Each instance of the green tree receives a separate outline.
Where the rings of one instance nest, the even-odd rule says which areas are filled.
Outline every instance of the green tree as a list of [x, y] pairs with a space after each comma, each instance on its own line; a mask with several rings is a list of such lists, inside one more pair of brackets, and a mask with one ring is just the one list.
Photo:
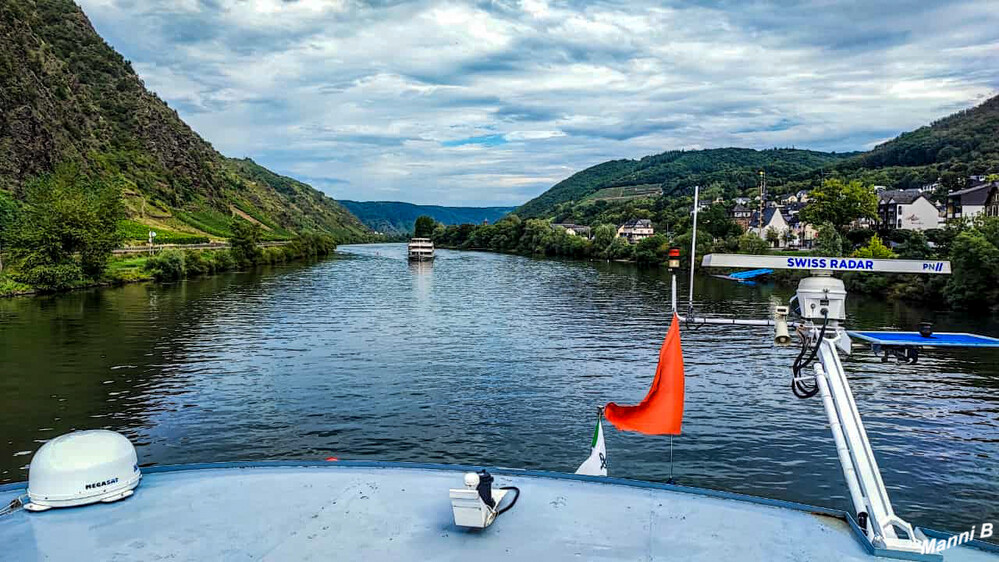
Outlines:
[[0, 191], [0, 273], [2, 273], [4, 265], [3, 260], [4, 251], [7, 249], [10, 232], [14, 227], [15, 223], [15, 216], [17, 208], [15, 202], [7, 196], [4, 192]]
[[766, 240], [771, 247], [775, 247], [779, 245], [780, 239], [780, 234], [774, 227], [770, 227], [765, 231]]
[[911, 231], [906, 238], [898, 247], [898, 253], [901, 258], [908, 259], [924, 259], [929, 258], [932, 254], [932, 249], [929, 245], [926, 235], [919, 231]]
[[443, 240], [446, 233], [446, 226], [442, 223], [436, 223], [436, 224], [430, 238], [436, 242]]
[[634, 258], [635, 247], [627, 242], [624, 238], [617, 237], [613, 239], [611, 243], [603, 250], [603, 257], [612, 260], [629, 260]]
[[739, 237], [738, 242], [738, 249], [739, 253], [746, 254], [763, 255], [769, 253], [770, 245], [764, 240], [755, 234], [751, 233], [746, 233]]
[[[695, 263], [700, 264], [703, 256], [712, 252], [714, 245], [714, 237], [709, 233], [704, 231], [698, 230], [697, 235]], [[688, 231], [674, 238], [672, 245], [681, 249], [681, 251], [685, 258], [681, 260], [681, 266], [685, 268], [689, 267], [689, 252], [691, 247], [692, 237], [692, 231]]]
[[54, 173], [40, 177], [26, 186], [24, 203], [10, 231], [11, 254], [17, 266], [19, 280], [42, 290], [60, 290], [87, 279], [96, 279], [102, 275], [113, 250], [123, 240], [117, 224], [126, 216], [122, 196], [124, 180], [120, 177], [96, 177], [84, 175], [74, 166], [60, 166]]
[[742, 228], [729, 217], [727, 209], [722, 205], [713, 205], [703, 211], [699, 212], [698, 221], [698, 228], [706, 231], [716, 238], [725, 238], [731, 236], [739, 236], [742, 232]]
[[877, 204], [877, 197], [872, 187], [863, 183], [859, 180], [854, 180], [847, 183], [839, 179], [826, 179], [820, 187], [815, 188], [809, 193], [810, 201], [799, 213], [801, 220], [807, 223], [814, 224], [830, 223], [838, 229], [842, 230], [853, 221], [862, 218], [876, 218]]
[[893, 258], [897, 256], [892, 250], [885, 245], [879, 236], [873, 235], [865, 246], [858, 249], [853, 253], [853, 257], [865, 258], [884, 259]]
[[949, 278], [944, 292], [949, 302], [958, 307], [968, 308], [979, 305], [995, 306], [999, 293], [996, 281], [999, 277], [999, 248], [981, 231], [975, 229], [960, 233], [955, 239], [950, 257], [954, 272]]
[[617, 230], [613, 225], [607, 224], [602, 224], [593, 229], [593, 238], [592, 243], [595, 251], [602, 252], [607, 249], [617, 236]]
[[186, 263], [186, 256], [184, 252], [177, 250], [166, 250], [154, 256], [150, 257], [144, 265], [144, 269], [150, 273], [156, 281], [173, 281], [182, 279], [186, 276], [187, 270]]
[[423, 238], [428, 238], [432, 236], [437, 223], [432, 217], [425, 215], [421, 215], [415, 220], [414, 237]]
[[658, 263], [664, 261], [668, 257], [669, 243], [668, 239], [662, 234], [656, 234], [638, 242], [635, 249], [635, 260], [641, 263]]
[[243, 220], [236, 219], [231, 227], [232, 235], [229, 239], [231, 255], [240, 267], [248, 267], [258, 263], [262, 254], [259, 244], [261, 236], [261, 228], [259, 224]]
[[815, 247], [817, 255], [832, 257], [838, 257], [843, 255], [843, 245], [842, 238], [837, 230], [832, 224], [827, 223], [819, 225], [817, 232], [816, 246]]

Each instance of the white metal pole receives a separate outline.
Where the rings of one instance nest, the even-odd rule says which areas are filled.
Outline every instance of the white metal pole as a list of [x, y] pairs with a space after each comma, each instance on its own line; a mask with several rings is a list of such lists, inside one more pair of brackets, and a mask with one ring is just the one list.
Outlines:
[[[777, 325], [774, 319], [747, 319], [727, 318], [691, 317], [679, 316], [681, 322], [697, 325], [729, 325], [752, 326], [759, 326], [768, 327]], [[787, 327], [792, 328], [797, 327], [800, 323], [793, 322], [789, 322]]]
[[695, 184], [693, 216], [693, 226], [691, 248], [691, 262], [688, 307], [688, 314], [692, 314], [693, 308], [694, 278], [694, 272], [696, 260], [697, 221], [699, 202], [699, 186]]
[[[815, 364], [816, 382], [825, 408], [836, 449], [856, 513], [870, 512], [860, 487], [849, 448], [846, 443], [839, 415], [830, 392], [825, 372], [821, 364]], [[872, 520], [868, 518], [867, 526], [864, 530], [871, 536]]]
[[674, 272], [671, 276], [671, 295], [672, 307], [671, 309], [674, 314], [677, 314], [677, 287], [676, 276]]
[[[887, 549], [914, 552], [919, 552], [925, 538], [908, 523], [897, 516], [894, 512], [875, 457], [837, 352], [835, 340], [826, 339], [819, 343], [819, 357], [828, 385], [828, 390], [838, 417], [845, 444], [849, 450], [850, 463], [842, 463], [845, 476], [849, 465], [855, 469], [856, 480], [868, 509], [869, 522], [873, 530], [871, 540], [876, 544], [882, 542]], [[896, 531], [896, 527], [904, 531], [908, 538], [900, 538]]]

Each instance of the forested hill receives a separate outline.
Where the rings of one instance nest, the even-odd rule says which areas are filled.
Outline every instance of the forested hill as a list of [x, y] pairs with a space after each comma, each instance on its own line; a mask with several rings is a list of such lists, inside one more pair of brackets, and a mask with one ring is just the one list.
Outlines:
[[636, 160], [613, 160], [588, 168], [569, 177], [517, 209], [515, 213], [524, 218], [554, 216], [561, 205], [584, 203], [595, 200], [615, 201], [642, 196], [689, 194], [695, 185], [720, 187], [730, 196], [749, 192], [757, 183], [759, 170], [765, 170], [772, 191], [784, 192], [813, 187], [824, 174], [863, 179], [866, 183], [899, 188], [917, 187], [941, 180], [943, 191], [963, 188], [969, 176], [999, 172], [999, 95], [973, 108], [959, 112], [879, 145], [869, 152], [829, 153], [790, 149], [757, 150], [734, 148], [666, 152]]
[[794, 149], [757, 150], [738, 148], [721, 148], [704, 150], [670, 151], [636, 160], [618, 160], [606, 162], [578, 172], [517, 209], [516, 213], [523, 218], [551, 216], [559, 204], [578, 201], [605, 193], [607, 199], [627, 197], [631, 193], [665, 194], [670, 195], [691, 192], [694, 185], [723, 184], [739, 192], [757, 185], [759, 170], [766, 170], [769, 177], [777, 183], [806, 177], [815, 170], [841, 162], [857, 153], [838, 154]]
[[513, 210], [513, 207], [450, 207], [431, 205], [418, 205], [409, 203], [384, 201], [362, 202], [342, 200], [341, 203], [367, 226], [377, 232], [400, 235], [413, 232], [417, 216], [426, 215], [445, 225], [471, 224], [480, 224], [484, 221], [494, 222]]
[[306, 185], [274, 174], [250, 161], [226, 159], [181, 120], [167, 104], [146, 89], [129, 62], [102, 40], [79, 7], [70, 0], [5, 0], [0, 3], [0, 190], [20, 196], [25, 182], [67, 163], [77, 165], [89, 174], [114, 174], [126, 178], [125, 200], [130, 219], [142, 225], [181, 232], [226, 236], [237, 217], [260, 223], [270, 237], [279, 237], [309, 229], [330, 232], [342, 241], [356, 240], [368, 235], [365, 226], [331, 198]]
[[846, 173], [857, 170], [877, 171], [880, 176], [878, 183], [895, 187], [914, 187], [940, 179], [947, 189], [961, 189], [969, 175], [983, 175], [999, 172], [999, 95], [975, 107], [955, 113], [914, 131], [905, 133], [876, 147], [871, 151], [843, 163], [839, 168]]

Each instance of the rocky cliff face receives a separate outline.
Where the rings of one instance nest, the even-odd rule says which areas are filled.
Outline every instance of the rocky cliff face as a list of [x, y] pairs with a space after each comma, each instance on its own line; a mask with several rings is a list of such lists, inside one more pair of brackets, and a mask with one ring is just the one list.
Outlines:
[[128, 207], [140, 222], [146, 209], [155, 209], [159, 220], [173, 219], [173, 228], [203, 231], [204, 222], [186, 218], [211, 215], [213, 226], [224, 232], [237, 209], [280, 232], [314, 228], [338, 232], [340, 237], [355, 238], [365, 235], [366, 228], [339, 204], [308, 186], [243, 162], [227, 160], [181, 120], [177, 113], [145, 87], [128, 62], [101, 39], [79, 7], [70, 0], [3, 0], [0, 4], [0, 189], [17, 193], [24, 182], [65, 162], [74, 162], [96, 172], [123, 173], [134, 185]]

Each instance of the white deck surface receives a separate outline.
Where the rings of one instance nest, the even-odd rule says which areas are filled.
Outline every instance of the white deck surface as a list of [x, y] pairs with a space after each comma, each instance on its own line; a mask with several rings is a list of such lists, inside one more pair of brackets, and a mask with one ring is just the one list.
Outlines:
[[[0, 519], [0, 560], [365, 560], [532, 560], [540, 562], [563, 560], [801, 560], [870, 561], [876, 558], [867, 554], [844, 521], [790, 509], [672, 491], [529, 476], [496, 476], [495, 486], [517, 485], [523, 494], [516, 506], [484, 531], [466, 531], [453, 525], [447, 489], [462, 487], [462, 472], [445, 470], [335, 466], [323, 467], [281, 467], [207, 469], [147, 474], [133, 497], [114, 504], [29, 513], [22, 510]], [[967, 548], [945, 550], [945, 560], [998, 560], [996, 555]], [[7, 503], [19, 492], [0, 492], [0, 502]]]

